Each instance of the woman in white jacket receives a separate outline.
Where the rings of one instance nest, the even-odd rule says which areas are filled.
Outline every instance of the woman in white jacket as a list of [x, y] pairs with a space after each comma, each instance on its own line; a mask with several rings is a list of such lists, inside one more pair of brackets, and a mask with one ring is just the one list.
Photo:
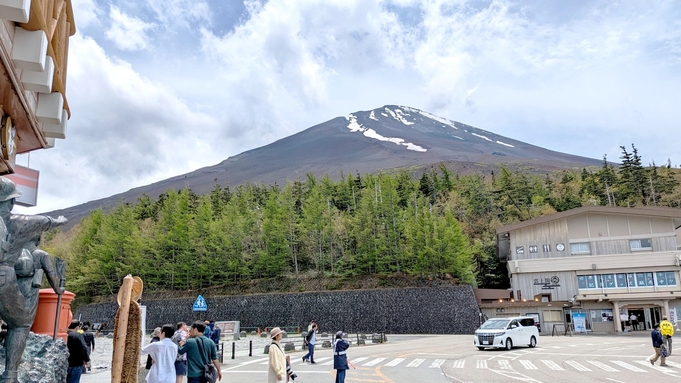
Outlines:
[[268, 383], [284, 382], [286, 377], [286, 357], [280, 342], [282, 338], [282, 331], [279, 327], [275, 327], [270, 332], [270, 337], [273, 339], [269, 349], [269, 360]]

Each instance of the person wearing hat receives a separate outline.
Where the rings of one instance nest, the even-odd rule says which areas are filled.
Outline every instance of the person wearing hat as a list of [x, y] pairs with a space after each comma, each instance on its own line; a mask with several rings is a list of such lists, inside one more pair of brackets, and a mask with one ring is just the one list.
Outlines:
[[349, 343], [343, 339], [343, 331], [337, 331], [333, 347], [334, 368], [337, 372], [335, 382], [338, 383], [344, 383], [345, 379], [346, 372], [349, 368], [349, 364], [347, 358], [346, 351], [349, 347]]
[[272, 383], [283, 382], [287, 374], [286, 369], [286, 356], [280, 343], [283, 336], [283, 332], [279, 327], [275, 327], [270, 332], [270, 336], [272, 340], [269, 350], [269, 360], [268, 383]]
[[18, 383], [18, 367], [26, 345], [27, 337], [35, 315], [33, 300], [26, 297], [21, 291], [15, 268], [26, 246], [43, 232], [64, 224], [69, 221], [62, 216], [56, 219], [43, 215], [34, 215], [12, 214], [12, 210], [17, 197], [21, 195], [12, 181], [4, 177], [0, 177], [0, 297], [0, 317], [7, 323], [8, 329], [5, 345], [6, 349], [5, 358], [5, 371], [0, 378], [1, 383]]
[[664, 343], [667, 348], [667, 352], [668, 356], [672, 356], [672, 337], [674, 334], [674, 328], [673, 324], [669, 321], [667, 316], [663, 316], [662, 321], [660, 324], [660, 330]]

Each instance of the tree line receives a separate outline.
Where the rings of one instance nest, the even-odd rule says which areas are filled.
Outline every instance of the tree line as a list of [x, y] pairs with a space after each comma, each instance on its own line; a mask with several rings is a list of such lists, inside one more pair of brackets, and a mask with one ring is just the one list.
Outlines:
[[308, 174], [306, 179], [289, 182], [285, 186], [246, 184], [233, 189], [216, 185], [211, 192], [198, 196], [189, 189], [169, 190], [156, 199], [143, 195], [134, 204], [122, 203], [109, 211], [96, 210], [68, 232], [50, 233], [42, 247], [67, 261], [67, 288], [84, 297], [106, 296], [116, 293], [122, 277], [129, 273], [140, 276], [145, 281], [145, 291], [184, 291], [233, 285], [260, 278], [296, 278], [322, 275], [343, 278], [359, 278], [372, 275], [398, 275], [434, 279], [446, 279], [491, 288], [508, 287], [507, 270], [497, 259], [495, 227], [587, 205], [641, 206], [646, 205], [681, 207], [679, 172], [670, 165], [644, 167], [633, 144], [631, 153], [622, 146], [622, 164], [616, 167], [605, 159], [601, 168], [564, 171], [543, 175], [513, 171], [506, 167], [488, 175], [456, 174], [442, 165], [425, 170], [417, 180], [406, 171], [381, 174], [347, 175], [338, 180]]

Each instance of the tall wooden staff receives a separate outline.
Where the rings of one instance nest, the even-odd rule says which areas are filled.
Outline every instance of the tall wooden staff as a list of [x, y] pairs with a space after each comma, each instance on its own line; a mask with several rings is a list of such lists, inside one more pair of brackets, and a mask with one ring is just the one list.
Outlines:
[[128, 321], [129, 310], [131, 299], [133, 283], [133, 279], [131, 275], [127, 275], [124, 279], [119, 293], [120, 301], [119, 314], [115, 337], [112, 363], [111, 378], [111, 383], [120, 383], [121, 381], [125, 350]]

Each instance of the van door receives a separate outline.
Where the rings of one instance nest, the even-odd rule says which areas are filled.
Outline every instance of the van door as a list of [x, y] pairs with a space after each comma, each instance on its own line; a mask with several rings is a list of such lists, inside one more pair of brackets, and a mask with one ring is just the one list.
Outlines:
[[522, 340], [522, 327], [517, 320], [512, 320], [507, 327], [507, 335], [509, 335], [512, 340], [514, 346], [521, 345], [519, 344], [524, 344]]

